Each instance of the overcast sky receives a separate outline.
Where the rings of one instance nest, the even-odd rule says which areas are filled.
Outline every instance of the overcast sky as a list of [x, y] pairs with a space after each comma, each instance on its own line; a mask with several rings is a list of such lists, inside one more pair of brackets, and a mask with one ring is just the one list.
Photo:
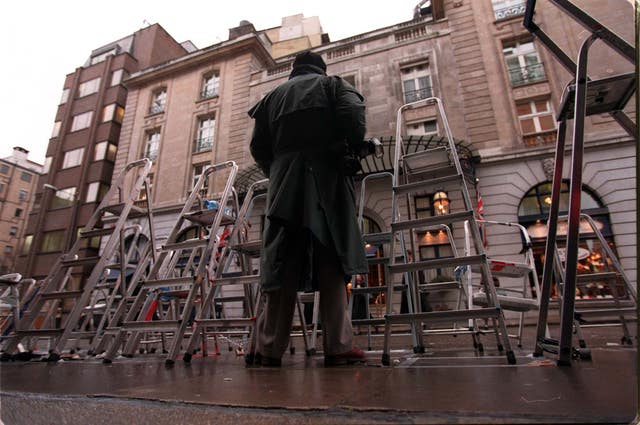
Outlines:
[[30, 151], [29, 158], [42, 164], [51, 132], [65, 77], [84, 63], [92, 50], [131, 34], [149, 23], [159, 23], [179, 42], [191, 40], [199, 49], [228, 39], [228, 28], [237, 26], [242, 19], [250, 20], [258, 30], [279, 26], [282, 17], [302, 13], [305, 17], [318, 16], [324, 30], [333, 41], [412, 19], [412, 10], [419, 0], [400, 0], [385, 2], [354, 0], [339, 1], [333, 0], [304, 1], [278, 0], [259, 1], [143, 0], [96, 2], [83, 0], [4, 1], [0, 18], [0, 37], [3, 55], [3, 65], [0, 69], [0, 82], [2, 95], [0, 117], [2, 140], [0, 144], [0, 157], [10, 156], [14, 146], [22, 146]]

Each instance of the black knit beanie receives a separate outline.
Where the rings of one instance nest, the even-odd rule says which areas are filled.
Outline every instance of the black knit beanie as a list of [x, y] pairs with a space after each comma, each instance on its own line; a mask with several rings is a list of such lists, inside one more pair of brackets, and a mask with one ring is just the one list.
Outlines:
[[315, 66], [319, 68], [326, 73], [327, 68], [325, 62], [319, 54], [309, 51], [305, 51], [301, 53], [297, 54], [293, 63], [293, 69], [300, 66], [305, 65], [311, 65]]

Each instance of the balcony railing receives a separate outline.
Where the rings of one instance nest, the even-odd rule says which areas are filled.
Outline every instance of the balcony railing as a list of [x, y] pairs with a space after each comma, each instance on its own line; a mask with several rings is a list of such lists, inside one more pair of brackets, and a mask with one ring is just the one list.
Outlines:
[[405, 99], [405, 103], [409, 103], [428, 98], [433, 96], [432, 87], [428, 86], [417, 90], [407, 91], [404, 94]]
[[556, 136], [557, 132], [555, 129], [542, 132], [531, 134], [523, 135], [523, 140], [524, 144], [528, 147], [551, 145], [556, 143]]
[[494, 9], [494, 13], [496, 20], [501, 20], [523, 15], [525, 12], [526, 6], [525, 1], [521, 3], [512, 5], [498, 9]]
[[209, 136], [211, 137], [203, 137], [195, 139], [193, 152], [196, 153], [210, 150], [212, 149], [213, 141], [213, 136]]
[[547, 80], [544, 70], [543, 63], [539, 63], [533, 64], [524, 67], [516, 68], [509, 68], [508, 70], [511, 83], [513, 87]]

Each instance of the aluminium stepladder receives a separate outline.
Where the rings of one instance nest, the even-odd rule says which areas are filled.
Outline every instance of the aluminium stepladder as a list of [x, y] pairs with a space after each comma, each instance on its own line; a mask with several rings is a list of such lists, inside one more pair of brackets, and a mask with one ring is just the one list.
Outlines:
[[[551, 201], [540, 298], [540, 311], [537, 328], [535, 356], [542, 356], [544, 350], [557, 354], [557, 365], [570, 367], [572, 357], [582, 357], [581, 351], [573, 346], [573, 332], [575, 324], [575, 294], [577, 283], [578, 254], [584, 147], [584, 133], [586, 116], [607, 113], [637, 142], [637, 126], [623, 110], [636, 91], [637, 77], [636, 72], [592, 80], [587, 74], [589, 49], [596, 40], [600, 40], [633, 65], [637, 63], [636, 51], [634, 47], [569, 0], [550, 0], [553, 4], [586, 29], [590, 35], [583, 41], [579, 49], [577, 62], [573, 61], [557, 43], [534, 22], [536, 0], [527, 0], [523, 25], [542, 42], [556, 58], [576, 78], [565, 87], [557, 119], [558, 125]], [[560, 337], [556, 341], [544, 336], [547, 323], [552, 281], [557, 261], [556, 244], [567, 125], [568, 119], [573, 119], [573, 141], [571, 153], [571, 174], [567, 240], [563, 272], [560, 311]]]
[[[165, 361], [169, 365], [174, 363], [180, 349], [198, 298], [203, 299], [209, 285], [209, 278], [214, 272], [217, 265], [220, 242], [219, 231], [224, 226], [233, 224], [233, 217], [229, 215], [228, 206], [232, 203], [232, 210], [237, 211], [233, 196], [233, 187], [238, 167], [232, 160], [222, 163], [213, 165], [204, 171], [192, 189], [168, 236], [165, 244], [158, 249], [158, 255], [147, 276], [139, 283], [139, 290], [116, 332], [103, 358], [103, 363], [111, 363], [124, 341], [123, 355], [132, 356], [139, 345], [144, 333], [149, 332], [158, 332], [171, 335], [172, 339]], [[212, 173], [227, 173], [224, 188], [217, 201], [217, 208], [198, 208], [199, 197]], [[180, 301], [174, 317], [161, 314], [159, 320], [152, 320], [158, 306], [160, 298], [167, 289], [173, 289], [172, 294], [185, 294], [184, 301]], [[192, 223], [210, 227], [208, 235], [200, 234], [194, 238], [178, 242], [178, 237], [182, 229]], [[184, 258], [188, 259], [185, 265], [177, 265]], [[139, 267], [147, 267], [143, 262]]]
[[[402, 105], [398, 110], [396, 126], [396, 142], [394, 160], [391, 236], [391, 240], [395, 241], [396, 234], [422, 227], [427, 227], [451, 223], [469, 221], [475, 254], [441, 259], [398, 263], [395, 255], [396, 243], [390, 243], [390, 260], [389, 271], [391, 275], [414, 271], [448, 267], [479, 265], [482, 272], [482, 282], [487, 298], [488, 306], [484, 308], [401, 314], [393, 313], [392, 306], [393, 283], [391, 279], [387, 280], [384, 350], [382, 356], [382, 365], [390, 366], [390, 340], [392, 324], [410, 324], [418, 340], [413, 352], [424, 352], [422, 329], [422, 323], [455, 322], [462, 320], [484, 318], [493, 320], [499, 351], [506, 351], [506, 357], [509, 364], [513, 364], [517, 361], [511, 348], [502, 310], [498, 300], [491, 272], [481, 239], [465, 176], [459, 160], [455, 143], [440, 99], [433, 97]], [[402, 113], [405, 109], [419, 105], [435, 105], [449, 142], [448, 146], [405, 155], [403, 149], [401, 133], [402, 125]], [[445, 189], [460, 191], [464, 210], [458, 212], [419, 219], [401, 220], [399, 202], [400, 196], [432, 189]], [[415, 284], [409, 279], [409, 293], [416, 294]]]
[[[16, 350], [18, 344], [26, 338], [48, 338], [50, 342], [50, 362], [59, 359], [69, 340], [95, 337], [95, 331], [81, 331], [78, 326], [98, 284], [104, 276], [106, 269], [119, 267], [111, 263], [122, 245], [121, 241], [127, 220], [132, 217], [145, 217], [148, 222], [152, 222], [151, 208], [143, 209], [133, 205], [143, 187], [149, 189], [148, 174], [152, 164], [149, 159], [142, 159], [127, 164], [112, 184], [68, 251], [60, 256], [42, 285], [41, 289], [30, 304], [28, 309], [18, 323], [19, 330], [8, 339], [5, 350], [10, 353]], [[98, 257], [80, 257], [84, 245], [91, 238], [107, 235], [108, 239]], [[74, 268], [83, 266], [92, 269], [81, 291], [70, 287], [71, 273]], [[51, 326], [51, 322], [56, 318], [62, 300], [76, 300], [67, 317], [63, 317], [61, 327], [40, 328], [40, 326]], [[118, 217], [113, 225], [104, 226], [103, 219], [109, 215]], [[125, 187], [128, 178], [134, 179], [130, 188]]]

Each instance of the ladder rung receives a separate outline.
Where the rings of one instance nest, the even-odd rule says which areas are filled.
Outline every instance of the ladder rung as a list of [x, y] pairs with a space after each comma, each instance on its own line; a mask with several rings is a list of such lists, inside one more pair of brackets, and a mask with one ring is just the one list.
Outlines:
[[[124, 210], [126, 204], [121, 203], [119, 204], [109, 205], [103, 208], [103, 211], [113, 214], [117, 216], [120, 216]], [[138, 216], [147, 215], [147, 210], [139, 207], [135, 205], [132, 205], [128, 216], [131, 218]]]
[[[388, 264], [389, 262], [389, 257], [376, 257], [374, 258], [367, 258], [367, 260], [368, 264], [372, 265], [383, 264]], [[396, 261], [403, 261], [404, 257], [400, 256], [396, 256]]]
[[391, 224], [392, 231], [398, 231], [406, 229], [411, 229], [421, 227], [435, 226], [440, 224], [444, 224], [458, 222], [465, 220], [469, 220], [473, 218], [473, 211], [464, 211], [460, 212], [430, 217], [419, 219], [396, 222]]
[[[519, 278], [526, 276], [533, 271], [533, 267], [527, 264], [493, 259], [488, 259], [489, 265], [492, 275], [497, 276]], [[474, 273], [481, 273], [481, 267], [476, 266], [471, 268]]]
[[[539, 308], [537, 301], [534, 299], [501, 295], [497, 295], [497, 299], [502, 309], [505, 310], [523, 312], [535, 310]], [[486, 293], [481, 292], [473, 294], [473, 304], [487, 307], [488, 303]]]
[[62, 265], [66, 267], [71, 267], [89, 265], [96, 264], [99, 260], [100, 262], [100, 257], [85, 257], [87, 258], [70, 259], [66, 259], [62, 260]]
[[254, 284], [258, 282], [261, 276], [257, 274], [255, 275], [249, 275], [229, 277], [216, 277], [213, 282], [213, 285], [219, 286], [226, 285], [241, 285]]
[[600, 309], [580, 310], [576, 310], [575, 313], [576, 315], [585, 316], [616, 316], [626, 314], [636, 314], [638, 310], [634, 307], [623, 307], [619, 308]]
[[84, 339], [91, 338], [95, 336], [96, 336], [96, 332], [86, 331], [84, 332], [71, 332], [71, 334], [68, 339]]
[[379, 233], [375, 233], [363, 234], [363, 241], [370, 244], [375, 245], [386, 243], [389, 243], [391, 240], [391, 232], [383, 232]]
[[372, 318], [370, 319], [356, 319], [352, 320], [352, 324], [355, 325], [361, 326], [368, 325], [384, 325], [385, 323], [385, 319], [383, 318]]
[[262, 247], [262, 241], [260, 240], [251, 241], [237, 244], [231, 246], [231, 250], [232, 249], [241, 253], [256, 256], [260, 255]]
[[182, 321], [176, 320], [160, 320], [156, 321], [150, 321], [140, 322], [136, 321], [130, 322], [124, 322], [121, 327], [127, 330], [142, 331], [152, 330], [161, 331], [173, 331], [177, 329], [181, 322]]
[[[109, 264], [104, 268], [114, 269], [112, 270], [117, 270], [121, 269], [122, 265], [121, 263], [111, 263], [113, 264]], [[125, 265], [125, 269], [133, 270], [137, 269], [138, 265], [138, 264], [129, 263]]]
[[440, 311], [420, 313], [391, 315], [385, 315], [387, 322], [391, 324], [406, 323], [411, 323], [416, 321], [427, 322], [437, 322], [456, 321], [468, 319], [483, 318], [497, 318], [500, 314], [500, 310], [496, 308], [483, 308], [479, 309], [463, 310]]
[[206, 246], [209, 243], [209, 239], [191, 239], [183, 242], [169, 243], [162, 246], [160, 251], [173, 251], [178, 250], [189, 249]]
[[236, 327], [253, 326], [255, 322], [255, 318], [238, 318], [234, 319], [194, 319], [198, 326], [207, 327]]
[[585, 283], [590, 282], [610, 280], [614, 280], [618, 277], [617, 273], [613, 272], [603, 272], [605, 273], [582, 274], [578, 274], [576, 278], [578, 283]]
[[87, 231], [80, 231], [80, 235], [78, 236], [85, 238], [90, 238], [98, 236], [102, 236], [112, 234], [115, 228], [113, 227], [108, 227], [106, 228], [98, 228]]
[[448, 282], [441, 282], [435, 283], [419, 284], [419, 288], [421, 292], [428, 292], [444, 290], [459, 289], [461, 285], [460, 282], [454, 281]]
[[400, 194], [413, 192], [425, 189], [426, 188], [443, 184], [443, 183], [452, 182], [457, 180], [461, 181], [461, 177], [460, 174], [453, 174], [453, 175], [441, 177], [433, 179], [422, 181], [415, 182], [393, 187], [394, 194]]
[[[190, 221], [206, 226], [212, 225], [218, 212], [218, 209], [207, 209], [203, 210], [200, 210], [188, 213], [184, 215], [184, 218]], [[223, 226], [233, 224], [235, 223], [235, 219], [231, 216], [227, 214], [223, 214], [220, 225]]]
[[83, 291], [58, 291], [54, 292], [50, 292], [41, 294], [41, 300], [64, 299], [79, 298], [83, 293]]
[[57, 328], [53, 329], [41, 329], [21, 330], [17, 330], [17, 334], [25, 336], [55, 336], [63, 333], [64, 329]]
[[150, 280], [143, 282], [142, 287], [148, 289], [154, 289], [173, 286], [193, 284], [195, 280], [196, 276], [190, 276], [188, 277], [183, 277], [163, 279], [154, 280]]
[[244, 296], [223, 296], [221, 297], [215, 297], [213, 301], [214, 303], [235, 302], [241, 301], [245, 301], [246, 297]]
[[481, 254], [479, 255], [473, 255], [469, 256], [445, 258], [421, 261], [413, 263], [389, 265], [389, 271], [392, 273], [401, 273], [419, 270], [448, 267], [454, 267], [464, 265], [478, 264], [486, 261], [486, 255]]
[[236, 330], [224, 331], [220, 331], [208, 332], [217, 335], [249, 335], [250, 333], [251, 332], [243, 329], [238, 329]]

